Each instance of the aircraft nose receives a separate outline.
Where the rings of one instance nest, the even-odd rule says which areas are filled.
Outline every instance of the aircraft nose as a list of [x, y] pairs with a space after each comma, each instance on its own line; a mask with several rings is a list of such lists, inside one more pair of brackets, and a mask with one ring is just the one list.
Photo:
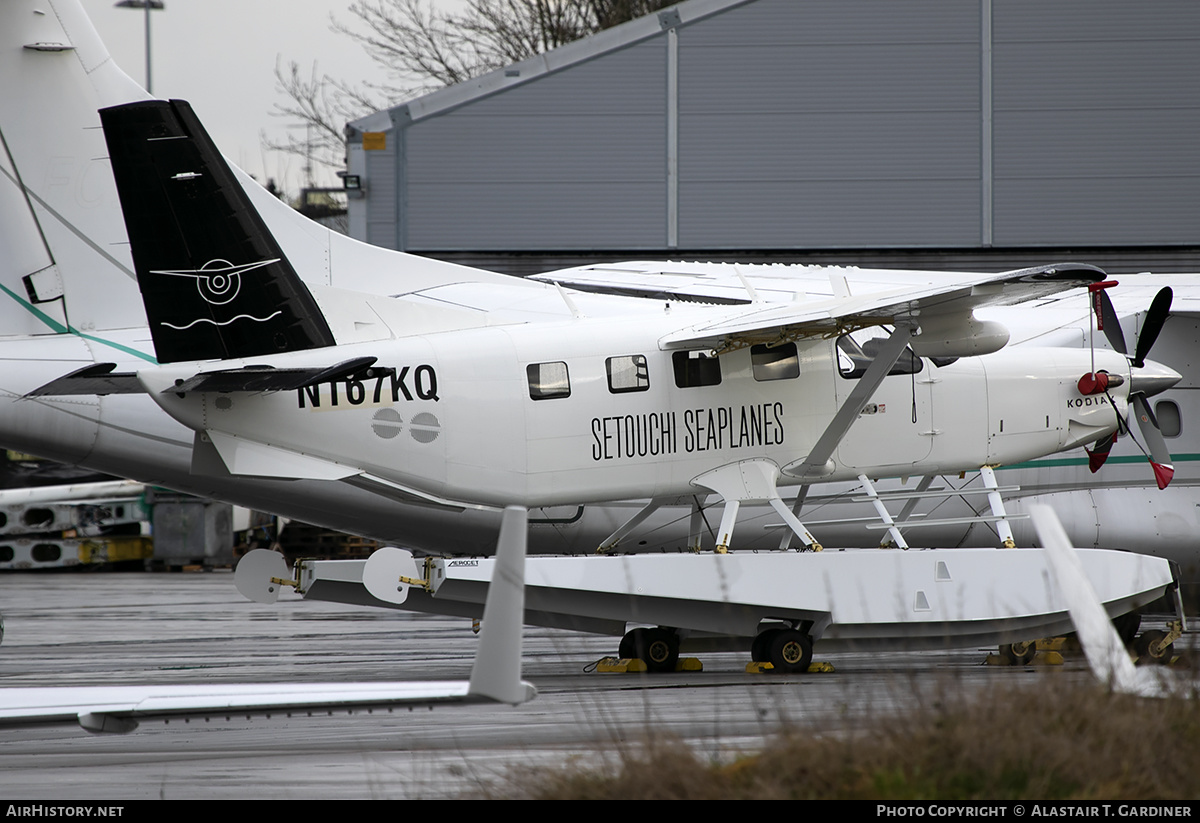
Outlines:
[[1134, 367], [1131, 371], [1131, 379], [1130, 394], [1140, 393], [1148, 397], [1156, 395], [1173, 387], [1182, 379], [1182, 375], [1170, 368], [1154, 361], [1146, 361], [1142, 367]]

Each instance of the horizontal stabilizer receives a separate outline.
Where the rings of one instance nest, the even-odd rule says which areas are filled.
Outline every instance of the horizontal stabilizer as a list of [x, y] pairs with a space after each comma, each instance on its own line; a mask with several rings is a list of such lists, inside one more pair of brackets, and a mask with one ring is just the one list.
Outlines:
[[254, 366], [238, 369], [200, 373], [185, 381], [163, 391], [182, 395], [194, 392], [217, 392], [222, 393], [245, 392], [285, 391], [303, 388], [326, 382], [338, 381], [357, 376], [363, 378], [378, 376], [369, 367], [376, 361], [376, 357], [359, 357], [327, 367], [277, 369], [267, 366]]
[[[252, 366], [244, 368], [200, 373], [163, 391], [182, 395], [195, 392], [211, 392], [216, 393], [288, 391], [355, 377], [362, 379], [379, 376], [378, 372], [370, 367], [376, 362], [376, 357], [358, 357], [325, 367], [279, 369], [268, 366]], [[54, 380], [32, 391], [27, 396], [102, 395], [144, 393], [145, 389], [134, 372], [114, 372], [116, 363], [98, 363], [84, 367]]]
[[113, 371], [117, 365], [113, 363], [97, 363], [82, 368], [51, 381], [29, 393], [26, 397], [47, 396], [131, 394], [146, 392], [134, 372], [118, 373]]

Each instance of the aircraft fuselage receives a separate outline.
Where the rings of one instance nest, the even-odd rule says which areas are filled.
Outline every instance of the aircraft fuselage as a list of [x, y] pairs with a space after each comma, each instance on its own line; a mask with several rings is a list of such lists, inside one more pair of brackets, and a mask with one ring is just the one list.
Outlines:
[[[376, 356], [374, 378], [341, 380], [275, 393], [171, 393], [170, 387], [206, 368], [192, 362], [142, 369], [138, 377], [161, 408], [194, 431], [205, 432], [233, 474], [339, 479], [359, 472], [443, 500], [473, 504], [546, 506], [697, 493], [695, 478], [718, 467], [749, 460], [767, 460], [779, 468], [781, 484], [801, 482], [794, 474], [856, 382], [834, 340], [805, 340], [779, 353], [746, 348], [681, 364], [690, 353], [658, 350], [658, 334], [644, 317], [625, 323], [528, 324], [475, 329], [338, 347], [336, 359]], [[888, 376], [854, 423], [819, 479], [825, 481], [963, 471], [1021, 461], [1097, 439], [1117, 426], [1111, 402], [1125, 414], [1125, 397], [1117, 393], [1083, 398], [1074, 383], [1091, 365], [1086, 351], [1024, 348], [940, 366], [919, 358], [916, 372]], [[328, 350], [220, 363], [223, 369], [266, 364], [279, 368], [330, 363]], [[1110, 352], [1099, 352], [1097, 367], [1127, 374], [1126, 360]]]

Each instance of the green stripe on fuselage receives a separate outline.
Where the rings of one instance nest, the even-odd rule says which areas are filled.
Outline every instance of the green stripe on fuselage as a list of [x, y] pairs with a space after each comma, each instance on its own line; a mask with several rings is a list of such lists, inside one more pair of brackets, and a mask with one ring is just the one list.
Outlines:
[[[1088, 458], [1066, 458], [1040, 459], [1009, 465], [1002, 465], [994, 468], [998, 471], [1016, 469], [1030, 469], [1064, 467], [1088, 466]], [[1131, 455], [1127, 456], [1115, 456], [1108, 459], [1105, 465], [1118, 464], [1141, 463], [1148, 459], [1143, 455]], [[1190, 453], [1171, 454], [1172, 463], [1191, 462], [1200, 460], [1200, 454]]]
[[84, 333], [68, 325], [63, 324], [47, 314], [29, 301], [21, 297], [0, 283], [1, 290], [46, 325], [52, 331], [57, 334], [72, 334], [84, 339], [107, 346], [137, 357], [157, 366], [156, 358], [136, 349], [109, 340]]

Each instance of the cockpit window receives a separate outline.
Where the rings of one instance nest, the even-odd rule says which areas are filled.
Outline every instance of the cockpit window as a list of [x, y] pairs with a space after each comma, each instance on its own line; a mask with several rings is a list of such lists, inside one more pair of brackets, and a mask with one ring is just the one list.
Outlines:
[[640, 354], [607, 358], [606, 363], [609, 390], [613, 393], [619, 393], [645, 391], [650, 388], [650, 381], [647, 361], [645, 356]]
[[[837, 343], [839, 370], [843, 377], [849, 379], [857, 379], [863, 376], [883, 346], [891, 332], [891, 328], [869, 327], [839, 337]], [[906, 347], [897, 361], [888, 372], [889, 376], [919, 373], [923, 368], [923, 361], [915, 355], [910, 348]]]
[[796, 378], [801, 374], [796, 344], [790, 342], [774, 346], [756, 345], [751, 347], [751, 360], [754, 379], [760, 382]]
[[570, 386], [567, 365], [561, 362], [537, 363], [527, 365], [527, 375], [530, 397], [534, 400], [540, 400], [564, 397], [570, 396]]

